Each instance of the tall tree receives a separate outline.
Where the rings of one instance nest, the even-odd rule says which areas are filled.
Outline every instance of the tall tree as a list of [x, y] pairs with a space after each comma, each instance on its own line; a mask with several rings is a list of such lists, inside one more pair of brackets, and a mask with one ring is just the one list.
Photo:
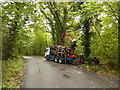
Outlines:
[[34, 10], [33, 9], [33, 5], [30, 3], [13, 2], [12, 2], [4, 2], [6, 3], [2, 3], [2, 17], [3, 29], [2, 27], [3, 31], [2, 29], [3, 40], [2, 38], [3, 42], [2, 48], [3, 50], [3, 59], [8, 59], [8, 58], [13, 56], [13, 52], [14, 52], [16, 48], [15, 49], [16, 43], [17, 41], [19, 36], [19, 32], [21, 32], [21, 30], [24, 26], [27, 20], [28, 22], [29, 18], [29, 15], [33, 15], [32, 14]]
[[50, 25], [51, 29], [51, 32], [53, 39], [55, 42], [54, 44], [58, 44], [60, 41], [60, 37], [63, 32], [68, 29], [67, 23], [69, 20], [67, 19], [71, 17], [68, 15], [68, 13], [69, 7], [68, 9], [69, 3], [63, 3], [51, 2], [47, 2], [45, 3], [40, 3], [40, 6], [43, 8], [40, 8], [41, 12], [43, 13], [47, 20], [49, 25]]
[[83, 42], [84, 48], [84, 54], [85, 58], [88, 58], [90, 53], [90, 19], [86, 19], [88, 20], [85, 20], [83, 24], [84, 26], [84, 31], [83, 29], [84, 37], [82, 38], [84, 38]]
[[118, 3], [118, 51], [119, 49], [118, 54], [118, 66], [120, 69], [120, 0]]

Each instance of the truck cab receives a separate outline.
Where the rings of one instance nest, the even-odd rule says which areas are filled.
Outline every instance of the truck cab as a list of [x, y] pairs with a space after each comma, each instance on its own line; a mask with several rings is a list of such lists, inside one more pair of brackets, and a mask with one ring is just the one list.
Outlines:
[[46, 60], [55, 60], [56, 57], [55, 57], [52, 52], [53, 50], [51, 46], [50, 48], [46, 48], [45, 55]]
[[45, 53], [45, 58], [50, 55], [50, 48], [46, 48]]

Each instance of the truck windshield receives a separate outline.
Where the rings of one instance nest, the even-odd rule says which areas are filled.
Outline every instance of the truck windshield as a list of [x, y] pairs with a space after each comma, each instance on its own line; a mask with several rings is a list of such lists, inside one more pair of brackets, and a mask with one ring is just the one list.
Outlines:
[[46, 49], [45, 52], [48, 52], [49, 49]]

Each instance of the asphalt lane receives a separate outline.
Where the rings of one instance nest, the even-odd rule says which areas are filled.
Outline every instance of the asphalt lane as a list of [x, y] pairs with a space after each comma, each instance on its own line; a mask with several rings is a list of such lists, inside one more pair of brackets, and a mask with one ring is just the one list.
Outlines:
[[91, 72], [84, 71], [84, 70], [77, 67], [76, 65], [62, 64], [51, 61], [46, 61], [44, 57], [34, 56], [24, 56], [25, 60], [26, 58], [27, 60], [25, 68], [26, 72], [24, 77], [23, 88], [117, 88], [117, 86], [112, 84], [109, 80], [104, 80], [106, 79], [102, 77], [95, 73]]

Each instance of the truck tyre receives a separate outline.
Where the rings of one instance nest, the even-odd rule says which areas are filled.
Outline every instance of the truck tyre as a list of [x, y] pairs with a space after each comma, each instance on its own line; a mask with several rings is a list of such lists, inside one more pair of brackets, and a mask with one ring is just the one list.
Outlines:
[[55, 59], [55, 62], [57, 62], [57, 59]]
[[61, 60], [59, 61], [61, 64], [65, 64], [65, 59], [61, 58], [63, 59], [59, 59]]
[[59, 63], [59, 59], [58, 58], [57, 63]]
[[59, 62], [60, 63], [62, 64], [62, 61], [60, 59]]
[[59, 63], [60, 58], [59, 56], [56, 60], [57, 63]]
[[62, 58], [59, 58], [59, 63], [62, 63]]
[[55, 59], [52, 60], [55, 61]]
[[59, 63], [59, 59], [55, 59], [55, 62], [58, 63]]
[[46, 60], [48, 61], [49, 60], [49, 56], [46, 56]]
[[61, 60], [63, 61], [60, 63], [65, 64], [65, 60]]

